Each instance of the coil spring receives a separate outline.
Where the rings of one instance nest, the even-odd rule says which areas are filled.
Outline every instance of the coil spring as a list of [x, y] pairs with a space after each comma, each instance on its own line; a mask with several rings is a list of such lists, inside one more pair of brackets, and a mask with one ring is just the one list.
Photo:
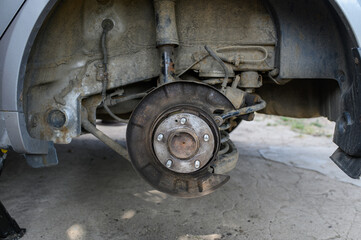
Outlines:
[[229, 133], [225, 131], [221, 131], [221, 145], [220, 149], [218, 153], [218, 157], [220, 155], [222, 155], [228, 152], [230, 148], [229, 144], [228, 143], [228, 142], [230, 138]]

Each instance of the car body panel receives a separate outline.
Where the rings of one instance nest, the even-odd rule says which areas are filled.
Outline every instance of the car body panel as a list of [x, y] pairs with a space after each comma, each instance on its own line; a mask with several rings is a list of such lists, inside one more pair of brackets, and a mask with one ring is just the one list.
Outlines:
[[20, 8], [21, 6], [25, 1], [26, 0], [4, 0], [0, 1], [0, 36], [2, 36]]
[[352, 29], [358, 44], [359, 45], [354, 47], [361, 47], [361, 17], [360, 19], [361, 13], [361, 0], [335, 0], [335, 1], [338, 5], [343, 13], [349, 24], [351, 28]]

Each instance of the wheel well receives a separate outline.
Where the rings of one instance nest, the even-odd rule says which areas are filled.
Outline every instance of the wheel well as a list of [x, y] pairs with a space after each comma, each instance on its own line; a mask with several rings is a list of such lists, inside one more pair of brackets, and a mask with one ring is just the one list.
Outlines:
[[[342, 109], [340, 95], [352, 85], [354, 77], [350, 64], [352, 60], [350, 48], [355, 46], [355, 39], [335, 9], [335, 5], [326, 0], [318, 1], [302, 0], [298, 1], [270, 0], [195, 1], [185, 0], [178, 3], [176, 10], [180, 45], [175, 49], [176, 65], [179, 72], [185, 70], [199, 55], [204, 54], [203, 45], [210, 45], [218, 47], [231, 46], [257, 46], [266, 49], [268, 56], [264, 63], [254, 66], [243, 64], [235, 70], [236, 74], [251, 69], [266, 77], [264, 85], [256, 91], [265, 97], [271, 103], [264, 113], [299, 117], [326, 116], [333, 120], [337, 119]], [[110, 84], [109, 92], [130, 85], [141, 86], [147, 81], [156, 79], [160, 71], [159, 56], [156, 46], [154, 9], [150, 1], [142, 0], [74, 1], [66, 0], [60, 2], [44, 23], [32, 48], [28, 62], [24, 88], [24, 108], [27, 115], [28, 129], [33, 137], [60, 142], [66, 142], [81, 133], [80, 122], [80, 104], [83, 99], [100, 93], [102, 85], [98, 78], [101, 74], [100, 64], [102, 60], [102, 56], [99, 45], [102, 21], [107, 17], [116, 23], [108, 38]], [[46, 113], [58, 108], [63, 109], [72, 125], [64, 127], [64, 137], [56, 137], [52, 127], [47, 127]], [[214, 66], [207, 64], [193, 68], [196, 73], [183, 75], [188, 80], [205, 80], [197, 76], [201, 73], [208, 77], [215, 72], [207, 71]], [[275, 85], [273, 80], [283, 86]], [[139, 87], [139, 91], [145, 90]]]

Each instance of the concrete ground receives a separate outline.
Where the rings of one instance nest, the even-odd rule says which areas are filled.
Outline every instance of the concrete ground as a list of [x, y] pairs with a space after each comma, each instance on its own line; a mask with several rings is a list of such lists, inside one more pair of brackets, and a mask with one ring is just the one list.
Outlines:
[[[251, 123], [245, 123], [231, 135], [240, 152], [240, 160], [235, 170], [230, 173], [231, 179], [227, 184], [212, 194], [199, 199], [179, 199], [163, 194], [151, 188], [134, 172], [130, 164], [91, 136], [84, 136], [75, 140], [69, 145], [57, 146], [60, 162], [59, 166], [46, 169], [32, 169], [28, 167], [22, 157], [12, 154], [0, 179], [0, 198], [21, 227], [28, 228], [24, 240], [55, 239], [73, 240], [78, 239], [168, 239], [183, 240], [204, 239], [208, 240], [219, 239], [361, 239], [361, 191], [360, 187], [333, 177], [335, 172], [340, 173], [338, 169], [322, 173], [305, 169], [307, 165], [297, 165], [297, 161], [303, 154], [314, 162], [327, 159], [327, 154], [335, 149], [330, 137], [325, 134], [318, 136], [312, 133], [301, 133], [276, 119], [260, 116], [258, 120]], [[124, 141], [124, 127], [101, 127], [113, 137]], [[321, 169], [333, 168], [332, 165], [322, 165]], [[323, 154], [315, 147], [321, 147]]]

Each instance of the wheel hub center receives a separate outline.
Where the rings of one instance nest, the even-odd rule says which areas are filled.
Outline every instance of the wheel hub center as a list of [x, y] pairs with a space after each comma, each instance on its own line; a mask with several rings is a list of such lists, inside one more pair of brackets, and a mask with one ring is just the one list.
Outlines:
[[200, 117], [190, 113], [175, 113], [174, 115], [169, 115], [159, 123], [154, 132], [153, 145], [154, 151], [160, 163], [172, 171], [179, 173], [191, 173], [197, 171], [207, 165], [208, 162], [212, 159], [216, 143], [211, 129], [207, 122]]
[[176, 131], [170, 135], [168, 145], [169, 150], [172, 156], [176, 158], [184, 160], [189, 159], [194, 156], [197, 152], [199, 147], [198, 146], [198, 138], [195, 134], [185, 130], [179, 130], [181, 131]]

